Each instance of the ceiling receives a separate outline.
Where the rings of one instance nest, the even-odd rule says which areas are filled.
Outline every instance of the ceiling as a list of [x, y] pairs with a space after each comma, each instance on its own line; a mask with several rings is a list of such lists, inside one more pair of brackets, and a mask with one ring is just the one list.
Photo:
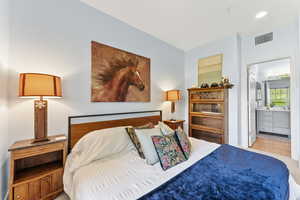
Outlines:
[[[206, 43], [238, 33], [252, 34], [253, 33], [262, 33], [274, 28], [290, 23], [296, 19], [300, 10], [300, 0], [126, 0], [80, 0], [91, 6], [124, 22], [134, 27], [158, 38], [176, 47], [185, 51]], [[255, 18], [256, 13], [264, 10], [270, 12], [266, 17], [259, 20]]]

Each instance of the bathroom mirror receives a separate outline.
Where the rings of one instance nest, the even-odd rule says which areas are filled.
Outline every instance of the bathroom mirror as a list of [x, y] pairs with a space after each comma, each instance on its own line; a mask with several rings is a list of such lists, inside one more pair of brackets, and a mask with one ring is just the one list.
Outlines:
[[223, 54], [219, 54], [217, 55], [211, 56], [204, 58], [198, 60], [198, 86], [201, 86], [201, 84], [206, 83], [210, 84], [215, 82], [218, 83], [221, 81], [222, 75], [222, 70]]

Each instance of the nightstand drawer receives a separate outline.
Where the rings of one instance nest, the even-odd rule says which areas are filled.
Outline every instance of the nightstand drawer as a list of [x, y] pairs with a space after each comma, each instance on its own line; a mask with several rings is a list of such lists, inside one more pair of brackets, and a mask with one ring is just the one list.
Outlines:
[[22, 158], [29, 157], [46, 153], [60, 150], [64, 148], [64, 143], [55, 143], [51, 144], [45, 145], [33, 147], [32, 148], [16, 150], [12, 152], [12, 156], [16, 159]]

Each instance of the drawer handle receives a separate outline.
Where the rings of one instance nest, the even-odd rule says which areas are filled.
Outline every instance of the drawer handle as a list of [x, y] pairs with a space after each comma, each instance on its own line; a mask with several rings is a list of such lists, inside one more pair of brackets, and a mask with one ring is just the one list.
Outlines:
[[16, 196], [17, 199], [21, 199], [21, 196], [19, 195]]

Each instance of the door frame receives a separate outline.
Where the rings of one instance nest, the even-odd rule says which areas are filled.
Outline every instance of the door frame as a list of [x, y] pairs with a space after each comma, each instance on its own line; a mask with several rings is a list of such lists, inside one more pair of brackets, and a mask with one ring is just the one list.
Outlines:
[[[249, 95], [250, 97], [249, 93], [250, 93], [249, 89], [250, 85], [249, 86], [250, 78], [250, 68], [255, 65], [258, 65], [256, 64], [251, 64], [247, 66], [247, 109], [248, 123], [247, 121], [248, 127], [248, 147], [250, 147], [251, 146], [250, 141], [250, 100]], [[255, 131], [257, 134], [257, 117], [255, 113], [255, 121], [256, 131]]]
[[299, 125], [297, 125], [297, 121], [300, 117], [300, 111], [299, 107], [296, 102], [299, 102], [299, 96], [296, 90], [297, 90], [297, 73], [295, 61], [293, 61], [292, 57], [288, 56], [290, 57], [284, 57], [268, 60], [263, 61], [249, 64], [247, 64], [247, 95], [247, 147], [249, 147], [249, 85], [248, 87], [249, 81], [249, 68], [254, 65], [275, 61], [287, 59], [290, 61], [290, 112], [291, 134], [291, 156], [294, 160], [298, 160], [299, 151], [299, 141], [298, 143], [300, 133], [299, 132]]

